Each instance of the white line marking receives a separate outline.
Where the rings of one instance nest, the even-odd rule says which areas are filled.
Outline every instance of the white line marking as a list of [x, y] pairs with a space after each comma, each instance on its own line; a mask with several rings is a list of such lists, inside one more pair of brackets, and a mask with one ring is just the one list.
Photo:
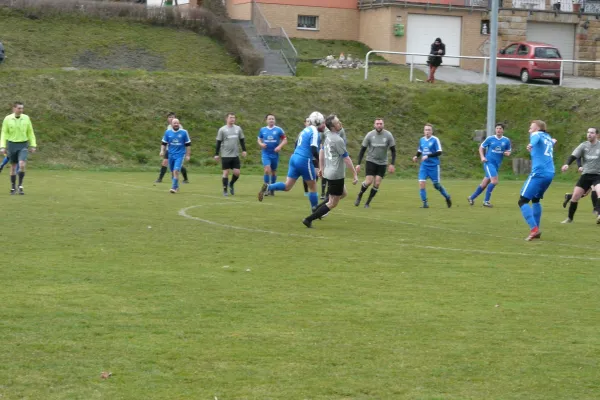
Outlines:
[[[250, 228], [233, 225], [225, 224], [189, 215], [188, 211], [195, 208], [203, 207], [205, 205], [196, 205], [180, 209], [178, 214], [184, 218], [201, 222], [218, 227], [250, 232], [255, 232], [283, 236], [304, 238], [313, 239], [324, 239], [339, 240], [339, 238], [334, 238], [323, 236], [287, 233], [255, 228]], [[490, 255], [519, 256], [531, 258], [532, 253], [490, 251], [486, 250], [453, 248], [421, 245], [406, 243], [396, 243], [397, 246], [408, 247], [431, 250], [478, 254]], [[591, 261], [595, 261], [600, 260], [600, 258], [576, 256], [554, 255], [550, 255], [536, 252], [535, 256], [539, 258], [550, 258], [573, 259]], [[369, 240], [367, 244], [389, 245], [389, 242], [385, 243]], [[347, 239], [342, 240], [359, 243], [364, 245], [366, 242], [362, 240]]]

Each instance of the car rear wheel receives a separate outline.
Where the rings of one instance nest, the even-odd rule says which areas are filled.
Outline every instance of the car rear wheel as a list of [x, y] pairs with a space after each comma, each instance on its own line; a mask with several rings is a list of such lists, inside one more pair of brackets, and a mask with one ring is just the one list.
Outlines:
[[521, 71], [520, 78], [523, 83], [528, 83], [531, 81], [530, 76], [528, 70], [524, 69]]

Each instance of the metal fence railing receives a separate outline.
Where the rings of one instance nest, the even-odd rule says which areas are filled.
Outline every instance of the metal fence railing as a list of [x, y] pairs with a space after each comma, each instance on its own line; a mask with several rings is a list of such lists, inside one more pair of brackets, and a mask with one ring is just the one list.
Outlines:
[[267, 48], [274, 51], [279, 51], [285, 61], [293, 74], [295, 75], [298, 56], [297, 51], [291, 42], [285, 30], [281, 27], [272, 27], [260, 9], [259, 5], [253, 0], [252, 3], [252, 22], [259, 36]]
[[[410, 72], [409, 79], [412, 83], [414, 79], [414, 68], [415, 62], [414, 57], [428, 57], [430, 54], [420, 53], [399, 52], [389, 51], [383, 51], [373, 50], [366, 53], [365, 68], [365, 80], [368, 80], [369, 62], [369, 58], [372, 53], [398, 55], [406, 56], [406, 64], [410, 64]], [[497, 61], [524, 61], [547, 62], [560, 63], [559, 85], [562, 86], [564, 78], [564, 69], [565, 63], [582, 64], [600, 64], [600, 61], [580, 60], [550, 59], [543, 59], [537, 58], [533, 59], [515, 58], [501, 57], [503, 58], [497, 58]], [[482, 71], [482, 83], [487, 83], [486, 75], [488, 71], [489, 56], [460, 56], [444, 55], [444, 58], [451, 58], [477, 60], [483, 60], [484, 64]]]

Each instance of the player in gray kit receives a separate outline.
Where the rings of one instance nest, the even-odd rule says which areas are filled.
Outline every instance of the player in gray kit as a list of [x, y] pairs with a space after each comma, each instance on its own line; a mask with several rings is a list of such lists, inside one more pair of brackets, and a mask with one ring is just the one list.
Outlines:
[[344, 183], [346, 166], [353, 171], [353, 184], [358, 183], [358, 176], [351, 159], [348, 154], [345, 142], [339, 134], [342, 128], [341, 123], [336, 115], [329, 115], [326, 120], [326, 126], [329, 130], [325, 137], [325, 139], [319, 154], [320, 167], [319, 172], [323, 177], [327, 179], [328, 187], [328, 201], [319, 205], [313, 213], [302, 221], [306, 227], [311, 228], [314, 220], [319, 219], [329, 213], [332, 209], [336, 207], [340, 200], [348, 194]]
[[[577, 159], [581, 158], [583, 165], [583, 171], [574, 189], [568, 213], [568, 218], [561, 223], [571, 223], [578, 206], [578, 201], [590, 188], [594, 188], [598, 196], [600, 196], [600, 142], [598, 139], [598, 132], [596, 128], [589, 128], [587, 132], [587, 141], [580, 144], [573, 152], [561, 169], [565, 173], [568, 169], [570, 164]], [[594, 204], [594, 212], [598, 214], [596, 222], [600, 225], [600, 208], [598, 204]]]
[[[326, 199], [326, 195], [327, 179], [323, 177], [322, 176], [321, 185], [321, 194], [320, 198], [321, 200], [325, 200]], [[344, 143], [347, 144], [347, 138], [346, 133], [343, 127], [344, 126], [342, 126], [338, 133], [339, 137], [343, 139]], [[321, 133], [320, 141], [322, 145], [323, 144], [327, 135], [330, 131], [327, 127], [323, 133]]]
[[[366, 161], [366, 176], [365, 181], [361, 184], [361, 189], [354, 204], [355, 206], [359, 206], [363, 195], [370, 185], [373, 183], [373, 187], [370, 192], [369, 197], [364, 207], [369, 208], [372, 200], [378, 192], [381, 183], [386, 173], [386, 166], [389, 173], [395, 173], [396, 150], [394, 137], [390, 132], [384, 129], [384, 122], [382, 118], [377, 118], [374, 122], [374, 129], [368, 133], [363, 140], [356, 167], [356, 172], [360, 173], [360, 164], [365, 153], [367, 154]], [[388, 167], [388, 155], [387, 157], [388, 148], [391, 152], [391, 162]]]
[[[243, 130], [239, 126], [235, 125], [236, 117], [234, 113], [228, 113], [226, 117], [226, 125], [219, 129], [216, 139], [216, 150], [214, 158], [217, 162], [221, 158], [223, 176], [222, 174], [223, 192], [224, 197], [228, 195], [227, 189], [234, 196], [234, 184], [239, 178], [241, 165], [239, 155], [238, 141], [242, 149], [241, 157], [246, 157], [246, 150]], [[233, 176], [230, 183], [228, 183], [229, 169], [233, 169]]]

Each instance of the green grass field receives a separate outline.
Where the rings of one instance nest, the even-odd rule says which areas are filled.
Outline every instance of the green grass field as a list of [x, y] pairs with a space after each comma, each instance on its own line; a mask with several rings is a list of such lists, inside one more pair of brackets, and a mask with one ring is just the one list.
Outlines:
[[[465, 199], [478, 182], [454, 180], [444, 182], [456, 205], [448, 210], [440, 196], [428, 186], [431, 209], [421, 210], [416, 180], [386, 179], [370, 210], [351, 205], [359, 187], [350, 187], [350, 197], [310, 231], [300, 223], [310, 209], [300, 186], [259, 203], [255, 198], [262, 176], [242, 175], [233, 198], [220, 196], [220, 175], [200, 175], [190, 168], [190, 182], [176, 195], [168, 194], [168, 183], [154, 185], [155, 173], [30, 171], [26, 177], [26, 196], [8, 196], [8, 178], [4, 170], [2, 188], [4, 262], [2, 269], [0, 336], [0, 399], [467, 399], [597, 399], [600, 388], [598, 377], [600, 315], [595, 237], [598, 231], [588, 198], [582, 200], [574, 225], [559, 224], [567, 215], [560, 202], [572, 184], [554, 183], [543, 202], [542, 241], [524, 242], [528, 230], [516, 205], [521, 181], [501, 181], [492, 198], [495, 208], [469, 207]], [[101, 381], [100, 372], [111, 371], [114, 377]]]

